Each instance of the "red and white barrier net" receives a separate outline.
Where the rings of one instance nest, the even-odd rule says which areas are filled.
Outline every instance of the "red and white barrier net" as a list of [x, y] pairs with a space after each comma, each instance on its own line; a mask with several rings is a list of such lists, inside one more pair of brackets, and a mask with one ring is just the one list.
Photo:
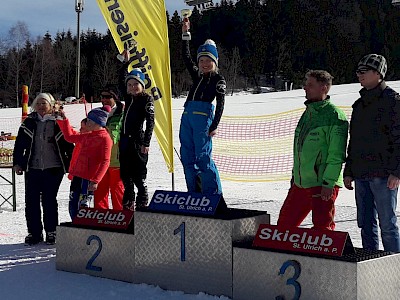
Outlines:
[[[294, 129], [305, 108], [302, 108], [294, 110], [275, 114], [259, 116], [223, 116], [218, 128], [218, 133], [213, 139], [213, 157], [217, 165], [221, 178], [225, 180], [248, 182], [261, 182], [287, 180], [291, 178]], [[79, 130], [81, 120], [85, 118], [92, 107], [90, 103], [64, 105], [64, 110], [72, 126]], [[16, 137], [21, 122], [20, 118], [0, 118], [0, 125], [1, 131]], [[4, 157], [10, 155], [8, 149], [13, 149], [15, 141], [6, 139], [0, 142], [0, 148], [6, 149]], [[341, 107], [350, 121], [351, 107]], [[94, 103], [92, 108], [101, 106], [101, 103]], [[0, 150], [0, 162], [2, 155]]]
[[79, 131], [81, 120], [87, 117], [87, 112], [88, 114], [91, 109], [93, 104], [93, 108], [102, 106], [102, 104], [100, 103], [91, 103], [83, 102], [85, 103], [75, 104], [68, 104], [63, 106], [63, 109], [67, 118], [68, 118], [72, 126], [78, 129]]
[[[19, 128], [21, 124], [21, 117], [4, 117], [0, 119], [0, 165], [7, 165], [12, 164], [12, 154], [15, 142], [15, 139], [18, 133]], [[92, 103], [83, 103], [81, 104], [72, 104], [64, 105], [64, 110], [68, 119], [69, 119], [72, 126], [79, 130], [81, 120], [85, 118], [87, 114], [92, 108]], [[101, 103], [95, 103], [93, 106], [101, 106]]]
[[[217, 166], [221, 178], [226, 180], [248, 182], [261, 182], [285, 180], [290, 180], [293, 161], [293, 144], [294, 132], [299, 119], [304, 110], [304, 108], [294, 110], [270, 115], [241, 117], [223, 116], [218, 127], [218, 133], [213, 139], [213, 158]], [[341, 107], [350, 120], [351, 112], [351, 107]]]

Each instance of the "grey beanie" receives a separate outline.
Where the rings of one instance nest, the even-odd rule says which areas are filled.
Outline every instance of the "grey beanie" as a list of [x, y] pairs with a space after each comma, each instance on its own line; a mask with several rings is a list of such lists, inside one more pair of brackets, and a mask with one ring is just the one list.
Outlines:
[[387, 63], [385, 57], [381, 55], [375, 54], [369, 54], [365, 56], [359, 61], [357, 69], [359, 69], [363, 67], [368, 67], [376, 71], [381, 74], [382, 78], [384, 78], [386, 74], [387, 70]]

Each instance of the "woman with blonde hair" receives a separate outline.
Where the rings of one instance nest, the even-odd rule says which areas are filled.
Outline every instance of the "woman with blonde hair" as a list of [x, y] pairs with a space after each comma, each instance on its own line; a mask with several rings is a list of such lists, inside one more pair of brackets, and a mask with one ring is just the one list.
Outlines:
[[[212, 138], [217, 132], [217, 128], [223, 112], [225, 99], [226, 83], [224, 78], [218, 71], [218, 53], [216, 45], [213, 40], [207, 39], [205, 43], [198, 48], [196, 63], [192, 61], [190, 53], [189, 43], [188, 39], [183, 41], [183, 47], [182, 51], [185, 64], [193, 80], [193, 84], [189, 91], [184, 107], [184, 111], [182, 115], [179, 135], [181, 146], [180, 151], [188, 192], [197, 192], [196, 185], [196, 180], [199, 175], [201, 183], [201, 192], [205, 194], [222, 194], [221, 182], [217, 168], [211, 156], [212, 150]], [[189, 28], [189, 20], [183, 23], [182, 31], [187, 32]], [[216, 99], [216, 108], [214, 114], [214, 106], [212, 103]]]
[[[37, 244], [43, 241], [43, 228], [46, 233], [46, 244], [54, 244], [56, 237], [56, 227], [58, 224], [58, 209], [57, 196], [60, 185], [64, 175], [68, 170], [71, 157], [74, 146], [70, 143], [66, 142], [53, 114], [55, 101], [53, 97], [50, 93], [40, 93], [34, 100], [31, 107], [32, 111], [20, 126], [14, 147], [13, 160], [13, 168], [17, 175], [22, 175], [25, 171], [25, 214], [28, 230], [28, 234], [25, 239], [25, 243], [29, 245]], [[42, 216], [41, 205], [43, 210], [43, 224], [42, 221]]]

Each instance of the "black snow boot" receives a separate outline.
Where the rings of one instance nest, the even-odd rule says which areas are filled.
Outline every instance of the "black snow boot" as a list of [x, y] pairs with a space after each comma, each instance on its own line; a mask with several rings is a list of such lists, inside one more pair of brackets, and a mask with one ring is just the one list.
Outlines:
[[134, 183], [132, 179], [128, 179], [130, 180], [123, 181], [125, 189], [122, 201], [123, 203], [123, 209], [126, 210], [134, 210], [135, 196], [135, 188]]
[[46, 235], [46, 244], [50, 245], [54, 245], [56, 242], [56, 232], [47, 232]]
[[145, 178], [140, 178], [136, 180], [135, 183], [138, 189], [136, 201], [136, 208], [143, 208], [147, 206], [148, 202], [148, 196], [147, 183]]
[[25, 237], [25, 244], [29, 245], [33, 245], [37, 244], [41, 242], [43, 242], [43, 236], [42, 234], [38, 234], [34, 235], [30, 233]]

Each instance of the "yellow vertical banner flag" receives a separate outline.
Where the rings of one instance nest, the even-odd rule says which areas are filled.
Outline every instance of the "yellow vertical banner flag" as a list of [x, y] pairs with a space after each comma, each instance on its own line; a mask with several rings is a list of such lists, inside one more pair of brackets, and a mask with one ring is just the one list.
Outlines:
[[155, 101], [155, 134], [167, 165], [168, 170], [172, 173], [174, 169], [172, 118], [170, 63], [168, 34], [166, 12], [164, 0], [96, 0], [120, 53], [125, 49], [130, 49], [130, 59], [129, 72], [133, 68], [140, 68], [145, 75], [145, 88], [153, 97]]

